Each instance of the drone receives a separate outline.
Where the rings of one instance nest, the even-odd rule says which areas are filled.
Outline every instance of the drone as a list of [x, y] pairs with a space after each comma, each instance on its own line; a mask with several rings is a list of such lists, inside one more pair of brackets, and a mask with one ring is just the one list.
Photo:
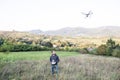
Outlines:
[[88, 17], [94, 13], [92, 11], [88, 11], [90, 12], [86, 13], [80, 12], [87, 17]]

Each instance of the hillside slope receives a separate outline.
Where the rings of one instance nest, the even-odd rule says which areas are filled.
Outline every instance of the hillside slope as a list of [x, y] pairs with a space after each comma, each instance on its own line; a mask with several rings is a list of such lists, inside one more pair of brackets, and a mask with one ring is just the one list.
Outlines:
[[120, 33], [120, 27], [112, 26], [106, 26], [106, 27], [92, 28], [85, 28], [79, 27], [73, 28], [67, 27], [59, 30], [53, 31], [49, 31], [45, 32], [46, 34], [53, 35], [60, 35], [73, 36], [95, 36], [93, 37], [98, 36], [102, 37], [105, 36], [117, 36], [118, 37], [119, 36], [120, 37], [119, 31]]

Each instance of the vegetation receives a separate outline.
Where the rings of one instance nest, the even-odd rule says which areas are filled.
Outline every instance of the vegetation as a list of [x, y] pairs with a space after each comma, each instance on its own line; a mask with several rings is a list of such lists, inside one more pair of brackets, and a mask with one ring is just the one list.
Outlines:
[[[12, 44], [18, 45], [16, 44], [20, 44], [24, 45], [22, 44], [32, 45], [37, 46], [35, 45], [40, 46], [55, 47], [60, 48], [67, 47], [78, 48], [93, 47], [97, 47], [101, 45], [101, 44], [105, 44], [107, 39], [110, 37], [80, 37], [82, 36], [76, 37], [70, 37], [64, 36], [66, 37], [60, 36], [56, 36], [46, 35], [42, 35], [32, 34], [25, 32], [9, 31], [11, 32], [7, 31], [0, 31], [0, 38], [4, 39], [3, 41], [2, 39], [2, 43], [4, 40], [4, 42], [6, 41]], [[120, 44], [120, 38], [118, 37], [113, 37], [116, 43], [119, 44]], [[1, 42], [1, 39], [0, 41]]]
[[106, 50], [107, 46], [106, 45], [102, 45], [98, 47], [97, 50], [97, 54], [101, 55], [105, 55], [107, 51]]
[[115, 48], [112, 53], [112, 56], [117, 57], [119, 57], [120, 59], [120, 48]]
[[87, 48], [83, 50], [87, 51], [85, 52], [90, 54], [101, 55], [110, 56], [119, 57], [120, 59], [120, 48], [119, 44], [115, 44], [117, 43], [111, 39], [108, 39], [106, 43], [107, 44], [102, 44], [96, 48]]
[[[51, 52], [49, 51], [37, 51], [33, 52], [11, 52], [8, 54], [0, 53], [0, 62], [11, 62], [21, 60], [39, 60], [48, 59], [51, 54]], [[76, 52], [72, 52], [60, 51], [55, 52], [61, 57], [68, 56], [74, 56], [79, 54]]]
[[6, 32], [6, 34], [4, 34], [0, 33], [0, 52], [4, 52], [6, 53], [13, 52], [30, 51], [48, 51], [52, 50], [61, 51], [74, 51], [83, 53], [87, 53], [94, 54], [103, 55], [119, 57], [120, 53], [120, 49], [119, 42], [120, 44], [119, 38], [114, 39], [114, 40], [105, 38], [103, 37], [100, 42], [99, 38], [100, 40], [100, 38], [80, 37], [64, 37], [56, 36], [42, 35], [38, 35], [27, 33], [18, 32], [12, 31], [14, 32]]
[[[49, 58], [51, 54], [50, 53], [51, 50], [56, 50], [58, 55], [60, 56], [59, 71], [58, 80], [119, 80], [120, 78], [120, 44], [120, 39], [119, 37], [115, 37], [113, 41], [113, 39], [108, 39], [108, 37], [68, 37], [56, 36], [42, 35], [31, 34], [26, 32], [18, 32], [14, 31], [10, 32], [1, 32], [0, 30], [0, 80], [52, 80], [52, 78], [56, 79], [55, 78], [56, 75], [52, 76], [50, 71], [50, 67]], [[110, 57], [96, 56], [97, 55], [113, 56], [115, 57]], [[94, 55], [88, 55], [90, 54], [96, 54]]]
[[[120, 69], [120, 60], [119, 58], [107, 57], [98, 56], [86, 54], [78, 54], [75, 52], [57, 52], [60, 57], [59, 69], [58, 80], [119, 80], [120, 78], [120, 73], [119, 75]], [[49, 56], [50, 56], [49, 52], [29, 52], [31, 53], [25, 52], [21, 52], [23, 53], [14, 53], [10, 54], [16, 56], [16, 60], [15, 57], [13, 62], [9, 62], [5, 64], [4, 65], [0, 70], [0, 79], [3, 80], [52, 80], [56, 78], [51, 75], [50, 66], [51, 68], [49, 61]], [[10, 59], [10, 55], [6, 56], [5, 54], [1, 54], [4, 55], [4, 58], [9, 58], [9, 60], [13, 58], [11, 57]], [[69, 54], [74, 56], [64, 57], [61, 56], [68, 56]], [[24, 56], [21, 60], [20, 56]], [[32, 54], [32, 58], [31, 56]], [[74, 55], [78, 55], [76, 56]]]
[[99, 46], [97, 50], [97, 54], [104, 55], [112, 56], [119, 57], [120, 57], [120, 48], [119, 44], [116, 44], [115, 41], [111, 40], [113, 39], [108, 39], [108, 40], [105, 45], [103, 45]]

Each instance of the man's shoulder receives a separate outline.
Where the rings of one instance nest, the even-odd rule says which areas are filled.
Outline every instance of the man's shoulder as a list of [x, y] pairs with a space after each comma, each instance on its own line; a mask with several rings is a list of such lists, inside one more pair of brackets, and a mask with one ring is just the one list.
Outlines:
[[56, 55], [57, 57], [59, 56], [57, 55]]

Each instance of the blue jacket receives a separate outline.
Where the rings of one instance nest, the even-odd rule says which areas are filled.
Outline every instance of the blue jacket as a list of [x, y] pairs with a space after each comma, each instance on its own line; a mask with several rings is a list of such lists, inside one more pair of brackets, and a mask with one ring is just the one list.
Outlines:
[[50, 57], [50, 61], [51, 63], [53, 59], [56, 63], [56, 65], [59, 61], [59, 57], [55, 54], [53, 56], [53, 53]]

